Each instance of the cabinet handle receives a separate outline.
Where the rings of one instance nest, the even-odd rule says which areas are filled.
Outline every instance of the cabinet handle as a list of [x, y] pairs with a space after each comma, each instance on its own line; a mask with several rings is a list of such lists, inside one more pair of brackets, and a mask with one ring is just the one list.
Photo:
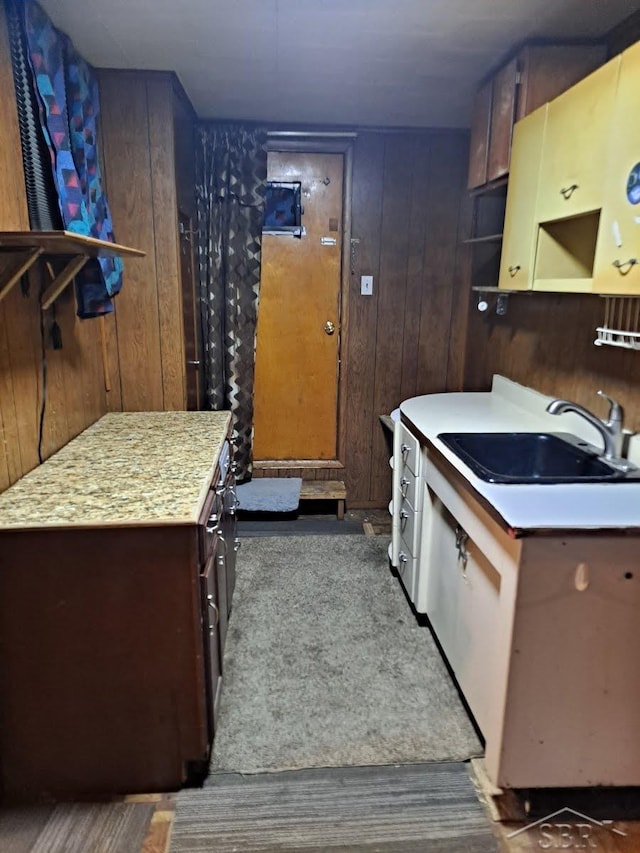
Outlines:
[[401, 495], [403, 499], [407, 497], [408, 487], [410, 485], [410, 481], [407, 478], [403, 477], [400, 484], [401, 490]]
[[411, 449], [409, 445], [403, 443], [401, 446], [401, 453], [404, 459], [407, 457]]
[[509, 273], [512, 278], [520, 271], [521, 267], [520, 265], [513, 265], [508, 267], [508, 271]]
[[626, 261], [614, 260], [613, 265], [619, 272], [623, 276], [628, 274], [634, 266], [640, 262], [637, 258], [631, 258]]
[[400, 514], [401, 526], [401, 530], [404, 531], [409, 514], [406, 510], [402, 510]]
[[577, 184], [573, 184], [568, 187], [560, 189], [560, 192], [564, 199], [567, 200], [571, 197], [575, 190], [579, 188]]
[[458, 561], [461, 562], [463, 574], [466, 573], [468, 558], [467, 543], [468, 539], [468, 535], [460, 525], [457, 525], [455, 529], [455, 544], [458, 554]]
[[234, 539], [234, 552], [236, 552], [240, 549], [241, 545], [241, 540], [237, 537], [235, 538]]
[[214, 602], [212, 594], [207, 594], [207, 602], [208, 606], [214, 611], [215, 621], [213, 625], [209, 624], [210, 635], [213, 635], [215, 629], [218, 624], [219, 620], [219, 612], [218, 608]]

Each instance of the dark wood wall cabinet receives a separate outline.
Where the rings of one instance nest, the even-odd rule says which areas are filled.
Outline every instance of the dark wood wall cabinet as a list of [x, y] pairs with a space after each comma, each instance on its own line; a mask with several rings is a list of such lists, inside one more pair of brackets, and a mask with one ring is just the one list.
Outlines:
[[234, 586], [236, 553], [234, 471], [229, 434], [230, 414], [205, 412], [110, 413], [0, 496], [0, 785], [4, 800], [26, 800], [174, 790], [206, 770], [215, 729], [226, 629]]
[[548, 44], [525, 44], [487, 79], [482, 82], [476, 94], [472, 117], [468, 188], [474, 190], [504, 180], [509, 171], [512, 129], [515, 122], [563, 92], [603, 63], [606, 58], [606, 45]]

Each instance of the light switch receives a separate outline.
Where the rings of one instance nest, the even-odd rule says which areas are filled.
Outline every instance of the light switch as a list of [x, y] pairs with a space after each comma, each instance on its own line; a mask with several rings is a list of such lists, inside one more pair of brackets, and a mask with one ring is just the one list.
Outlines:
[[369, 275], [362, 275], [361, 278], [361, 295], [373, 295], [373, 276]]

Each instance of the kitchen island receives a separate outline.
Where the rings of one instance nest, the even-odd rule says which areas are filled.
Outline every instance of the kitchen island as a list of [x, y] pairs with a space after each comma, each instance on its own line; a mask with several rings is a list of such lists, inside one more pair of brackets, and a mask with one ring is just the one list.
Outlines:
[[4, 798], [27, 800], [176, 789], [205, 768], [214, 732], [217, 698], [219, 694], [224, 634], [233, 588], [236, 541], [233, 525], [235, 498], [227, 412], [109, 413], [0, 496], [0, 779]]
[[568, 431], [596, 445], [598, 437], [593, 428], [574, 415], [558, 417], [545, 413], [549, 398], [497, 376], [491, 393], [430, 395], [403, 402], [394, 434], [393, 540], [390, 555], [416, 611], [426, 614], [486, 742], [486, 768], [491, 781], [499, 787], [523, 788], [640, 785], [640, 747], [635, 710], [640, 702], [640, 630], [637, 619], [640, 597], [640, 483], [498, 484], [483, 481], [437, 437], [442, 432]]

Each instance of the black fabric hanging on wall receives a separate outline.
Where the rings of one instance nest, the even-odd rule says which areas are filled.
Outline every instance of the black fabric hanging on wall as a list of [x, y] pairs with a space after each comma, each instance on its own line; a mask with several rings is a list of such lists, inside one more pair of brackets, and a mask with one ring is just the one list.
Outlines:
[[32, 81], [22, 20], [22, 4], [17, 0], [6, 0], [5, 6], [19, 122], [28, 211], [31, 229], [37, 231], [62, 229], [63, 225], [58, 203], [57, 193], [51, 172], [50, 155], [42, 137], [38, 115], [39, 109]]

